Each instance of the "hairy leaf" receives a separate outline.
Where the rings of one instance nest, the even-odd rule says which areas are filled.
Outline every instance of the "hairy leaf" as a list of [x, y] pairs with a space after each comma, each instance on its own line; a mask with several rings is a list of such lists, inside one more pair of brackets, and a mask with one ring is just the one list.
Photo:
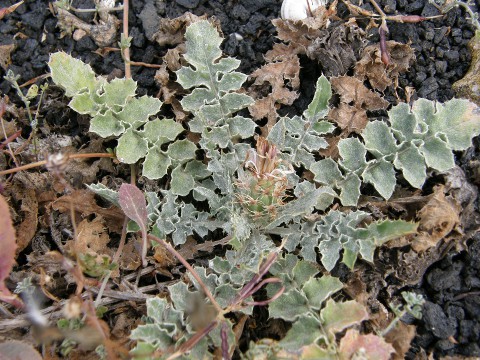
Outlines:
[[136, 186], [124, 183], [120, 187], [118, 195], [118, 202], [125, 215], [137, 223], [141, 230], [143, 242], [142, 251], [142, 261], [144, 268], [147, 264], [146, 257], [148, 246], [147, 232], [148, 218], [145, 196]]

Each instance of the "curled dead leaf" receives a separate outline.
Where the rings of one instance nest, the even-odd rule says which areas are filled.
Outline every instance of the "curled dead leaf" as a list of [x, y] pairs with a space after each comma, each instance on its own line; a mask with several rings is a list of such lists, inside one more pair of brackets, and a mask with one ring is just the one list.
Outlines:
[[[165, 18], [160, 18], [158, 25], [158, 31], [152, 35], [149, 40], [156, 41], [159, 45], [163, 46], [168, 45], [176, 45], [184, 42], [184, 36], [186, 28], [190, 25], [201, 20], [207, 19], [207, 15], [200, 16], [200, 17], [188, 12], [183, 15], [179, 17], [173, 19]], [[219, 31], [221, 30], [218, 22], [216, 22], [215, 25]]]
[[64, 33], [69, 34], [71, 33], [73, 29], [80, 29], [90, 36], [97, 46], [102, 47], [107, 47], [112, 45], [116, 39], [118, 30], [121, 22], [112, 14], [106, 11], [99, 12], [99, 16], [100, 18], [98, 24], [92, 25], [85, 22], [69, 12], [53, 3], [53, 5], [58, 21], [58, 25]]
[[410, 344], [416, 334], [416, 326], [412, 325], [407, 325], [401, 321], [390, 331], [389, 331], [385, 337], [385, 340], [393, 346], [395, 350], [395, 354], [393, 355], [392, 360], [401, 360], [405, 359], [406, 354], [410, 348]]
[[415, 57], [413, 48], [407, 44], [403, 44], [393, 41], [386, 41], [386, 49], [390, 57], [388, 66], [383, 63], [381, 57], [382, 55], [379, 44], [367, 46], [363, 51], [362, 57], [355, 67], [355, 76], [368, 79], [372, 87], [380, 91], [384, 91], [388, 87], [396, 83], [399, 74], [405, 72], [413, 62]]
[[11, 63], [11, 54], [15, 48], [15, 44], [9, 44], [7, 45], [0, 45], [0, 68], [1, 66], [5, 72], [8, 68]]
[[444, 239], [448, 240], [447, 235], [455, 229], [460, 223], [460, 217], [461, 207], [453, 198], [445, 196], [444, 190], [444, 186], [437, 186], [434, 190], [434, 194], [428, 202], [418, 213], [419, 223], [418, 234], [411, 244], [412, 248], [417, 252], [422, 252], [437, 245], [440, 240]]
[[[300, 71], [300, 62], [298, 56], [292, 54], [280, 55], [275, 51], [267, 54], [266, 59], [269, 62], [251, 74], [251, 78], [256, 79], [250, 89], [250, 95], [255, 99], [255, 103], [249, 107], [250, 113], [255, 120], [259, 120], [266, 117], [268, 119], [267, 126], [269, 130], [275, 123], [278, 116], [276, 111], [278, 104], [291, 105], [300, 95], [295, 91], [299, 89], [300, 83], [299, 73]], [[267, 96], [262, 96], [265, 87], [270, 88]]]

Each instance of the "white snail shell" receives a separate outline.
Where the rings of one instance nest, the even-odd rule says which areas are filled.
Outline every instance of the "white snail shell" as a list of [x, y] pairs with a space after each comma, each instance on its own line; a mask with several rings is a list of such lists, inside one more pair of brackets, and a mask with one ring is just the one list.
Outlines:
[[284, 0], [282, 4], [281, 11], [281, 17], [286, 20], [299, 20], [304, 19], [311, 15], [309, 11], [313, 11], [320, 6], [325, 6], [328, 0]]

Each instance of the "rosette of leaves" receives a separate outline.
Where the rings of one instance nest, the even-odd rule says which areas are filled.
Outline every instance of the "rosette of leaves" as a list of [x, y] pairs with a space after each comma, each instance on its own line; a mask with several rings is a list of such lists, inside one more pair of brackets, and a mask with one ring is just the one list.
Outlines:
[[405, 179], [415, 188], [421, 188], [426, 180], [428, 168], [443, 172], [454, 167], [454, 151], [467, 149], [471, 144], [471, 139], [480, 133], [480, 113], [474, 103], [461, 99], [453, 99], [443, 104], [437, 103], [424, 99], [419, 99], [411, 107], [403, 102], [389, 110], [389, 124], [382, 121], [373, 121], [367, 124], [361, 135], [363, 142], [356, 138], [343, 139], [337, 144], [341, 159], [337, 162], [330, 158], [321, 160], [312, 165], [310, 169], [315, 175], [314, 180], [318, 182], [340, 190], [340, 199], [343, 205], [356, 206], [360, 193], [361, 182], [371, 183], [382, 197], [389, 199], [393, 193], [396, 183], [396, 170], [400, 171]]
[[[192, 132], [201, 133], [202, 137], [200, 144], [206, 151], [210, 158], [219, 157], [218, 148], [236, 151], [241, 148], [246, 149], [245, 144], [237, 144], [237, 140], [253, 136], [256, 125], [251, 119], [240, 116], [235, 113], [253, 103], [253, 99], [248, 95], [237, 92], [248, 76], [234, 70], [241, 64], [239, 60], [229, 57], [222, 57], [220, 46], [223, 40], [219, 35], [216, 29], [207, 21], [200, 21], [190, 25], [185, 32], [186, 44], [186, 51], [184, 58], [190, 66], [183, 67], [176, 72], [178, 82], [186, 89], [193, 88], [192, 92], [184, 97], [181, 102], [183, 108], [193, 114], [194, 118], [189, 121], [189, 127]], [[245, 155], [239, 155], [239, 159]]]
[[332, 95], [331, 86], [326, 77], [322, 75], [316, 82], [316, 90], [312, 101], [304, 112], [302, 116], [298, 116], [281, 118], [272, 128], [269, 133], [267, 139], [277, 146], [281, 153], [281, 157], [287, 162], [296, 166], [304, 166], [307, 170], [315, 161], [314, 154], [320, 150], [328, 147], [328, 144], [323, 135], [330, 133], [336, 128], [333, 124], [324, 120], [329, 111], [328, 103]]
[[197, 146], [187, 139], [177, 140], [178, 136], [184, 131], [183, 126], [170, 119], [154, 119], [149, 121], [150, 116], [158, 113], [162, 104], [160, 100], [149, 96], [135, 97], [137, 85], [132, 79], [118, 78], [108, 82], [102, 77], [96, 77], [90, 66], [75, 58], [63, 52], [58, 52], [51, 55], [49, 63], [53, 81], [65, 89], [65, 94], [73, 99], [68, 103], [72, 109], [80, 114], [87, 114], [92, 117], [89, 130], [105, 138], [118, 137], [118, 144], [116, 150], [117, 157], [122, 163], [132, 164], [145, 157], [142, 174], [150, 179], [158, 179], [166, 175], [169, 168], [173, 169], [171, 173], [172, 179], [171, 183], [172, 191], [178, 195], [187, 195], [194, 186], [195, 180], [209, 175], [198, 162], [189, 163], [196, 157]]

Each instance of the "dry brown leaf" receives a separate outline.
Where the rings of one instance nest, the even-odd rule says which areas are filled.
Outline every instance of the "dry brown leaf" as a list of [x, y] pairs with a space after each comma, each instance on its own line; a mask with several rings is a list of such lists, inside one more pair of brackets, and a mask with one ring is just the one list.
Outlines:
[[97, 24], [94, 25], [88, 24], [66, 10], [61, 8], [53, 3], [54, 8], [58, 22], [58, 25], [64, 33], [69, 34], [71, 33], [73, 29], [80, 29], [86, 32], [90, 36], [97, 46], [102, 47], [107, 47], [113, 44], [117, 36], [117, 33], [121, 22], [112, 13], [105, 11], [98, 12], [100, 18]]
[[[158, 25], [158, 31], [154, 34], [150, 40], [155, 41], [161, 46], [170, 45], [176, 45], [184, 42], [184, 34], [187, 27], [192, 24], [201, 20], [207, 19], [207, 15], [197, 16], [189, 12], [179, 17], [173, 19], [167, 18], [161, 18]], [[217, 30], [221, 31], [218, 22], [213, 23], [217, 28]]]
[[6, 45], [0, 45], [0, 68], [1, 66], [5, 72], [8, 68], [11, 63], [11, 54], [14, 49], [15, 49], [15, 45], [13, 44], [10, 44]]
[[401, 321], [390, 331], [389, 331], [385, 337], [385, 339], [388, 343], [392, 344], [395, 350], [395, 354], [393, 355], [392, 360], [401, 360], [405, 359], [405, 355], [410, 348], [410, 344], [416, 334], [416, 326], [412, 325], [407, 325]]
[[[138, 249], [135, 248], [136, 239], [133, 237], [127, 241], [121, 254], [119, 260], [119, 265], [120, 269], [132, 271], [136, 270], [140, 267], [141, 263], [140, 252], [140, 248]], [[140, 242], [137, 243], [140, 244]]]
[[[259, 120], [266, 117], [268, 120], [266, 129], [270, 129], [275, 123], [278, 115], [276, 111], [277, 104], [290, 105], [297, 99], [299, 95], [296, 91], [300, 85], [299, 73], [300, 71], [300, 64], [299, 59], [296, 55], [288, 54], [283, 56], [274, 55], [274, 59], [268, 58], [271, 62], [264, 65], [251, 74], [251, 78], [255, 79], [251, 89], [251, 96], [256, 99], [255, 104], [249, 107], [250, 113], [254, 119]], [[271, 87], [270, 93], [266, 97], [261, 97], [262, 89], [265, 85]], [[270, 53], [271, 57], [275, 53]]]
[[22, 222], [16, 226], [17, 236], [17, 254], [26, 248], [30, 243], [36, 232], [38, 224], [38, 203], [35, 190], [32, 188], [23, 188], [20, 184], [16, 184], [12, 193], [16, 201], [21, 201], [20, 211], [24, 213]]
[[338, 351], [341, 360], [345, 360], [355, 358], [355, 354], [361, 351], [368, 355], [368, 359], [385, 360], [389, 360], [395, 351], [394, 348], [381, 337], [373, 334], [362, 335], [355, 329], [348, 329], [344, 337], [341, 339]]
[[[180, 122], [185, 120], [188, 114], [183, 110], [178, 98], [179, 95], [183, 95], [184, 91], [182, 87], [176, 82], [170, 80], [170, 76], [168, 68], [168, 64], [162, 64], [160, 68], [156, 72], [154, 78], [156, 82], [160, 87], [158, 97], [166, 104], [170, 104], [175, 115], [175, 119]], [[175, 70], [170, 69], [171, 72]]]
[[334, 136], [336, 137], [331, 137], [324, 139], [328, 142], [328, 147], [325, 149], [320, 149], [319, 152], [322, 156], [331, 158], [336, 161], [339, 157], [338, 145], [339, 141], [344, 137], [342, 136]]
[[356, 107], [368, 110], [377, 110], [386, 109], [390, 103], [382, 98], [379, 94], [369, 90], [363, 83], [362, 81], [354, 77], [346, 76], [339, 77], [335, 77], [330, 80], [332, 87], [340, 96], [340, 101], [347, 104], [353, 102]]
[[333, 121], [341, 128], [344, 135], [348, 136], [350, 133], [354, 132], [359, 134], [366, 126], [368, 122], [367, 112], [364, 109], [349, 105], [345, 103], [341, 103], [337, 108], [333, 108], [329, 113], [327, 118]]
[[[155, 247], [155, 251], [153, 256], [157, 263], [157, 267], [164, 268], [168, 268], [177, 263], [177, 262], [176, 258], [171, 255], [169, 251], [163, 246], [159, 245]], [[190, 241], [192, 240], [187, 238], [187, 243], [192, 242]]]
[[414, 239], [411, 245], [416, 252], [422, 252], [432, 247], [435, 247], [439, 241], [443, 239], [447, 240], [446, 236], [460, 224], [460, 215], [461, 208], [455, 200], [450, 197], [445, 197], [444, 185], [435, 187], [433, 195], [426, 205], [419, 211], [418, 216], [420, 220], [418, 229], [419, 233]]
[[0, 195], [0, 244], [1, 248], [0, 257], [0, 300], [7, 302], [19, 308], [22, 308], [22, 302], [17, 295], [11, 293], [4, 283], [5, 279], [9, 276], [15, 262], [15, 254], [17, 247], [15, 234], [10, 213], [10, 209], [6, 201], [2, 195]]
[[407, 44], [403, 44], [393, 41], [387, 41], [387, 49], [390, 56], [390, 61], [389, 65], [385, 65], [381, 59], [381, 53], [379, 44], [367, 46], [363, 51], [361, 60], [355, 65], [355, 76], [368, 79], [372, 87], [380, 91], [384, 91], [388, 87], [394, 84], [397, 80], [399, 74], [404, 72], [408, 69], [415, 59], [414, 50]]
[[75, 211], [85, 215], [95, 214], [100, 215], [105, 219], [107, 227], [112, 231], [119, 233], [121, 233], [122, 226], [125, 216], [121, 210], [113, 206], [107, 209], [97, 205], [93, 193], [87, 190], [74, 190], [71, 194], [62, 196], [54, 202], [52, 204], [53, 209], [62, 212], [69, 212], [72, 203]]
[[358, 54], [365, 41], [363, 31], [353, 23], [346, 24], [340, 23], [334, 25], [327, 28], [320, 26], [318, 27], [313, 25], [308, 21], [298, 21], [294, 22], [286, 20], [276, 19], [271, 22], [276, 26], [279, 39], [288, 43], [288, 47], [282, 47], [289, 52], [285, 54], [305, 54], [311, 59], [317, 60], [321, 64], [323, 73], [327, 76], [336, 76], [345, 74], [348, 70], [355, 65]]
[[70, 247], [76, 254], [99, 253], [106, 253], [107, 245], [110, 240], [103, 218], [99, 216], [90, 221], [87, 219], [82, 220], [77, 226], [77, 235], [76, 239], [67, 241], [67, 247]]
[[356, 78], [348, 76], [337, 77], [331, 78], [332, 87], [336, 93], [340, 95], [340, 104], [337, 108], [333, 108], [328, 115], [329, 119], [335, 122], [342, 130], [342, 136], [345, 137], [354, 132], [360, 134], [368, 123], [367, 110], [374, 110], [385, 109], [389, 103], [383, 99], [378, 94], [371, 91], [364, 86], [363, 82]]

